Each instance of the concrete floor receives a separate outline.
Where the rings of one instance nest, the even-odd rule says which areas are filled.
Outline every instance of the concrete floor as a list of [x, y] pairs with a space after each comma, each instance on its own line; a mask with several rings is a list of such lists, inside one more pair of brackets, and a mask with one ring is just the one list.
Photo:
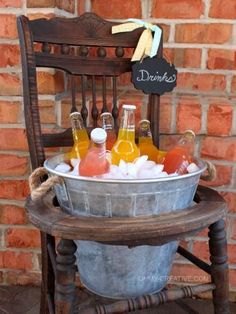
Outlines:
[[[0, 289], [0, 314], [38, 314], [39, 312], [40, 289], [33, 287], [25, 287], [13, 286], [9, 287], [1, 286]], [[213, 308], [211, 300], [189, 299], [183, 299], [176, 302], [168, 303], [159, 307], [155, 309], [142, 311], [137, 311], [136, 314], [187, 314], [185, 313], [194, 314], [213, 314]], [[236, 314], [236, 303], [231, 303], [231, 314]], [[90, 303], [92, 303], [92, 296], [90, 296]], [[83, 299], [86, 294], [81, 298]]]

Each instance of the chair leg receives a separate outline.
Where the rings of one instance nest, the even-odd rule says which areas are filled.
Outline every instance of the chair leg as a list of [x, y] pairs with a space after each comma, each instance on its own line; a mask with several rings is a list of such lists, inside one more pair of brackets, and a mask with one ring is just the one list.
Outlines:
[[54, 292], [55, 280], [51, 261], [48, 253], [47, 248], [48, 243], [50, 243], [54, 248], [55, 246], [55, 241], [54, 237], [50, 236], [50, 235], [43, 232], [41, 232], [41, 241], [42, 263], [42, 274], [41, 293], [40, 310], [40, 314], [49, 314], [48, 295], [51, 295], [52, 299], [54, 296]]
[[223, 219], [222, 219], [209, 226], [209, 243], [211, 266], [211, 274], [212, 282], [216, 285], [216, 289], [213, 290], [213, 294], [214, 314], [230, 314], [229, 305], [229, 278], [228, 274], [227, 253], [227, 244], [225, 228], [225, 223]]
[[73, 310], [73, 307], [75, 299], [75, 277], [76, 269], [75, 262], [76, 258], [74, 254], [77, 248], [73, 240], [61, 239], [57, 247], [56, 268], [56, 285], [55, 298], [56, 314], [71, 314]]

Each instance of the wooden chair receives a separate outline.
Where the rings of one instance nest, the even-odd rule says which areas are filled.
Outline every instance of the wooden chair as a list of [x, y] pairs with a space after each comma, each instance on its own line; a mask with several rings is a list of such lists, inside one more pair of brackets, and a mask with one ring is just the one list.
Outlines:
[[[54, 313], [73, 313], [77, 311], [75, 305], [75, 259], [74, 255], [75, 249], [73, 239], [84, 239], [115, 244], [137, 245], [146, 244], [155, 245], [165, 243], [171, 240], [183, 238], [209, 226], [211, 265], [207, 264], [179, 246], [178, 252], [199, 267], [211, 275], [212, 283], [191, 288], [180, 289], [175, 292], [169, 291], [163, 291], [152, 297], [141, 297], [136, 300], [126, 300], [110, 305], [99, 305], [95, 308], [86, 309], [83, 313], [120, 313], [155, 306], [166, 301], [189, 296], [204, 291], [213, 290], [215, 313], [229, 314], [228, 299], [228, 270], [227, 265], [226, 242], [223, 217], [225, 216], [226, 208], [224, 201], [216, 192], [206, 188], [199, 187], [195, 199], [199, 204], [183, 213], [173, 216], [167, 215], [164, 221], [157, 217], [150, 219], [131, 218], [135, 231], [129, 232], [130, 218], [122, 218], [118, 221], [121, 226], [118, 241], [117, 233], [113, 235], [112, 231], [117, 222], [114, 218], [104, 220], [104, 227], [102, 231], [96, 219], [88, 217], [81, 220], [75, 217], [73, 220], [59, 208], [54, 206], [52, 202], [48, 197], [34, 202], [29, 197], [26, 207], [30, 219], [41, 231], [42, 255], [42, 263], [41, 314]], [[117, 24], [102, 19], [93, 13], [86, 13], [79, 17], [71, 19], [62, 18], [40, 19], [29, 21], [27, 17], [23, 16], [18, 17], [18, 29], [20, 41], [23, 76], [25, 121], [31, 161], [33, 169], [42, 166], [45, 159], [45, 147], [72, 146], [71, 129], [58, 133], [42, 134], [39, 111], [36, 72], [36, 67], [48, 67], [62, 70], [66, 72], [70, 79], [71, 93], [71, 111], [76, 111], [76, 87], [79, 78], [81, 95], [81, 113], [86, 126], [89, 113], [86, 104], [86, 98], [88, 91], [88, 80], [91, 80], [91, 90], [92, 100], [91, 117], [95, 128], [100, 113], [96, 103], [98, 88], [96, 88], [97, 79], [101, 80], [101, 90], [103, 102], [101, 112], [108, 111], [107, 100], [108, 80], [112, 80], [112, 111], [116, 129], [118, 125], [117, 88], [118, 77], [123, 73], [132, 71], [130, 58], [125, 58], [125, 48], [135, 48], [140, 35], [143, 29], [138, 29], [130, 33], [111, 35], [111, 26]], [[150, 94], [147, 109], [147, 117], [151, 122], [154, 141], [158, 146], [159, 132], [159, 96]], [[106, 58], [107, 48], [113, 49], [114, 57]], [[88, 224], [92, 224], [94, 232], [92, 236], [86, 230]], [[143, 229], [151, 231], [148, 236], [140, 238]], [[57, 247], [57, 252], [55, 246], [55, 235], [62, 238]], [[41, 51], [36, 51], [35, 46], [39, 42], [41, 46]], [[90, 56], [89, 51], [96, 49], [96, 56]], [[162, 56], [162, 42], [157, 55]]]

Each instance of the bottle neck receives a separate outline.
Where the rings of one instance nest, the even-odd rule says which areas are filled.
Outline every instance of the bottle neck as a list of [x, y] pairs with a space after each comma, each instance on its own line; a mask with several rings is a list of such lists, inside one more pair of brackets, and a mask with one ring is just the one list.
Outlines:
[[124, 109], [121, 120], [121, 122], [118, 137], [120, 138], [118, 139], [123, 139], [133, 141], [135, 140], [135, 119], [134, 110], [128, 110]]
[[151, 134], [150, 123], [147, 121], [145, 120], [140, 123], [139, 132], [139, 143], [149, 143], [153, 144], [152, 133]]
[[195, 137], [193, 134], [189, 133], [185, 133], [180, 139], [178, 142], [177, 146], [182, 147], [183, 147], [188, 150], [188, 152], [192, 155], [194, 153], [194, 149]]
[[102, 122], [102, 128], [107, 131], [112, 130], [113, 130], [113, 118], [111, 114], [107, 113], [108, 114], [104, 113], [101, 118]]
[[82, 118], [78, 116], [79, 117], [73, 118], [71, 119], [72, 133], [74, 142], [83, 141], [87, 141], [89, 140], [87, 132], [83, 125], [83, 123]]

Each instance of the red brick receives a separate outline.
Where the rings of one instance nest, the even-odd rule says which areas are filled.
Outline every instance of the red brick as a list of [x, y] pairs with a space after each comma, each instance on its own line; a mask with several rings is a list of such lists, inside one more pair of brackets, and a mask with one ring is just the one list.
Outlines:
[[151, 17], [158, 18], [176, 19], [181, 18], [185, 19], [192, 18], [199, 18], [203, 13], [203, 8], [204, 10], [203, 4], [201, 0], [153, 0], [152, 13]]
[[229, 135], [231, 131], [233, 115], [233, 109], [232, 105], [220, 103], [210, 104], [208, 111], [207, 118], [207, 134], [210, 135], [220, 135], [222, 136]]
[[74, 13], [75, 9], [75, 1], [78, 1], [76, 0], [56, 0], [55, 6], [62, 10], [69, 11], [67, 12]]
[[232, 229], [231, 238], [234, 240], [236, 240], [236, 219], [231, 218], [232, 221], [231, 222]]
[[46, 7], [44, 8], [54, 7], [55, 3], [55, 0], [39, 0], [41, 1], [35, 0], [27, 0], [26, 3], [27, 7], [30, 8], [41, 8]]
[[213, 69], [221, 69], [232, 70], [236, 69], [236, 52], [232, 50], [220, 49], [209, 49], [208, 53], [207, 68], [212, 70]]
[[109, 2], [109, 6], [106, 1], [96, 0], [91, 0], [91, 11], [96, 13], [102, 17], [105, 18], [110, 18], [114, 19], [119, 18], [123, 19], [132, 17], [133, 18], [140, 18], [142, 13], [141, 12], [141, 1], [139, 0], [126, 1], [114, 0], [110, 0]]
[[200, 184], [214, 187], [221, 186], [226, 186], [231, 184], [232, 177], [232, 173], [233, 169], [231, 166], [219, 165], [215, 165], [216, 169], [216, 177], [213, 181], [203, 182]]
[[229, 264], [236, 264], [236, 244], [228, 244], [227, 246], [228, 256], [228, 260]]
[[40, 117], [41, 123], [56, 123], [55, 103], [55, 102], [51, 100], [41, 100], [39, 101], [39, 105]]
[[33, 265], [32, 260], [33, 254], [29, 252], [23, 252], [5, 251], [0, 251], [0, 268], [17, 269], [28, 270], [32, 269]]
[[236, 19], [236, 5], [235, 0], [213, 0], [215, 1], [211, 1], [210, 11], [209, 12], [209, 16], [215, 18], [232, 19]]
[[162, 29], [163, 33], [163, 42], [168, 42], [170, 33], [170, 25], [165, 24], [161, 24], [157, 23]]
[[223, 196], [226, 201], [228, 206], [229, 212], [234, 213], [236, 213], [236, 192], [231, 192], [223, 191], [225, 192], [221, 192], [219, 193]]
[[41, 273], [39, 272], [32, 272], [27, 270], [27, 271], [20, 270], [16, 271], [10, 270], [12, 271], [6, 271], [5, 274], [5, 280], [8, 285], [13, 285], [32, 286], [40, 286], [41, 284]]
[[177, 87], [180, 89], [192, 90], [196, 90], [204, 92], [211, 91], [224, 91], [226, 87], [226, 78], [224, 75], [206, 74], [200, 74], [185, 72], [181, 73], [179, 73], [177, 79]]
[[158, 147], [162, 150], [167, 150], [165, 151], [169, 150], [174, 147], [175, 143], [176, 144], [180, 137], [180, 135], [175, 135], [167, 134], [169, 135], [164, 135], [160, 137], [160, 147]]
[[201, 157], [205, 158], [230, 161], [236, 161], [236, 139], [232, 138], [209, 137], [208, 137], [206, 137], [202, 142]]
[[[53, 13], [48, 13], [36, 12], [38, 13], [33, 13], [29, 14], [29, 13], [26, 14], [29, 19], [32, 20], [38, 19], [41, 18], [49, 19], [55, 17], [55, 14]], [[42, 50], [38, 48], [42, 46], [38, 43], [37, 42], [34, 46], [34, 48], [36, 51], [40, 51]]]
[[214, 23], [210, 24], [182, 24], [176, 25], [176, 31], [175, 40], [176, 42], [191, 43], [199, 43], [216, 44], [220, 44], [225, 43], [230, 41], [232, 34], [232, 25], [228, 24], [219, 24]]
[[193, 254], [200, 258], [209, 263], [210, 262], [209, 257], [209, 250], [208, 241], [195, 241], [193, 245]]
[[229, 276], [230, 288], [236, 289], [236, 269], [229, 269]]
[[21, 207], [13, 205], [0, 205], [0, 224], [25, 224], [27, 221], [25, 211], [25, 209]]
[[0, 123], [18, 123], [19, 121], [20, 116], [21, 112], [21, 103], [19, 102], [4, 101], [0, 101]]
[[63, 73], [60, 71], [58, 71], [54, 74], [47, 72], [39, 71], [40, 72], [37, 72], [38, 94], [55, 94], [64, 91], [64, 80]]
[[209, 275], [200, 269], [193, 265], [185, 264], [179, 264], [175, 263], [172, 268], [170, 277], [171, 281], [182, 283], [205, 283], [210, 281], [210, 275]]
[[25, 129], [11, 128], [2, 128], [0, 134], [0, 150], [22, 150], [26, 151], [29, 149], [28, 148]]
[[182, 133], [187, 129], [192, 129], [195, 133], [199, 133], [201, 129], [201, 106], [198, 100], [194, 98], [190, 98], [184, 97], [179, 100], [179, 103], [177, 107], [177, 116], [176, 127], [178, 132]]
[[16, 248], [39, 248], [40, 246], [40, 234], [38, 230], [34, 229], [13, 228], [9, 228], [6, 233], [5, 236], [6, 243], [7, 247]]
[[236, 76], [233, 76], [232, 80], [231, 89], [232, 93], [235, 93], [236, 91]]
[[77, 15], [79, 16], [84, 13], [85, 13], [85, 1], [83, 0], [78, 0], [77, 3]]
[[160, 123], [160, 132], [163, 133], [170, 133], [171, 128], [172, 110], [171, 97], [165, 95], [161, 97], [160, 106], [160, 118], [161, 116]]
[[182, 49], [184, 48], [168, 48], [164, 49], [164, 55], [168, 62], [172, 62], [176, 67], [181, 68], [179, 67], [188, 68], [200, 68], [201, 64], [201, 49], [196, 49], [188, 48]]
[[19, 47], [18, 45], [2, 44], [0, 46], [0, 56], [1, 54], [0, 63], [0, 67], [14, 66], [19, 65], [20, 57], [20, 52]]
[[0, 73], [0, 96], [4, 96], [7, 95], [12, 96], [17, 95], [21, 95], [21, 84], [20, 79], [18, 74]]
[[209, 232], [208, 228], [206, 228], [204, 229], [198, 233], [197, 234], [198, 237], [203, 237], [208, 238], [208, 232]]
[[18, 37], [17, 34], [16, 19], [16, 15], [12, 14], [1, 14], [0, 17], [0, 26], [1, 24], [0, 33], [0, 38], [13, 39], [17, 38]]
[[25, 200], [25, 199], [29, 194], [29, 192], [28, 181], [24, 180], [1, 180], [0, 183], [0, 198], [5, 199]]
[[0, 154], [0, 165], [1, 163], [0, 172], [0, 176], [17, 176], [24, 175], [27, 173], [28, 169], [29, 161], [27, 157], [22, 157], [14, 155], [6, 154]]
[[0, 7], [13, 7], [18, 8], [22, 6], [22, 1], [20, 0], [0, 0]]

